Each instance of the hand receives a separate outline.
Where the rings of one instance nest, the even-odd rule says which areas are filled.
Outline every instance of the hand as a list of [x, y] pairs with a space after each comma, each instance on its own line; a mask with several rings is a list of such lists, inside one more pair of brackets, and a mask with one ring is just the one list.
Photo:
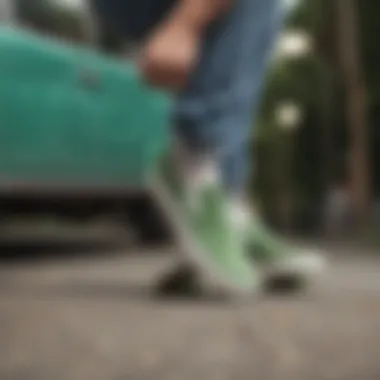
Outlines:
[[140, 59], [140, 67], [149, 84], [158, 87], [166, 88], [172, 90], [179, 90], [185, 86], [198, 57], [198, 53], [200, 38], [199, 33], [191, 28], [182, 23], [168, 22], [164, 24], [149, 38], [144, 47]]

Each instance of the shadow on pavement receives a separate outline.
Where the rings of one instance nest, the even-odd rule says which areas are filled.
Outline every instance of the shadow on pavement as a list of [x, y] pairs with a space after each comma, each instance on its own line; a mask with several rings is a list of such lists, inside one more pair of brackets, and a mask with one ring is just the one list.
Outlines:
[[13, 241], [5, 240], [0, 240], [0, 265], [26, 263], [31, 264], [43, 261], [52, 261], [70, 259], [74, 259], [93, 258], [101, 256], [120, 255], [124, 249], [130, 248], [130, 244], [118, 241], [76, 241], [58, 242], [53, 240]]
[[203, 294], [196, 292], [186, 292], [174, 294], [160, 294], [156, 291], [155, 282], [145, 284], [137, 283], [99, 283], [77, 282], [69, 284], [59, 285], [42, 285], [18, 284], [0, 284], [0, 294], [12, 295], [12, 296], [32, 298], [76, 299], [97, 300], [101, 299], [130, 301], [135, 300], [141, 302], [156, 302], [161, 304], [166, 303], [173, 303], [177, 305], [180, 303], [187, 304], [201, 304], [205, 303], [210, 304], [222, 304], [227, 300], [219, 294]]

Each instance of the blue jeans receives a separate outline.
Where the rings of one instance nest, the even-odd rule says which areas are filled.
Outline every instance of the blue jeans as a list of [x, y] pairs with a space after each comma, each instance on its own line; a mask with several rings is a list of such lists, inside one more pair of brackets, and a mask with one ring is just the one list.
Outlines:
[[[196, 149], [205, 149], [211, 152], [217, 152], [223, 174], [225, 187], [230, 193], [239, 193], [243, 191], [250, 170], [248, 150], [252, 135], [252, 121], [256, 115], [260, 100], [260, 94], [268, 60], [282, 21], [282, 8], [279, 0], [235, 0], [231, 11], [213, 22], [207, 29], [198, 63], [190, 78], [188, 86], [178, 97], [175, 110], [176, 130], [188, 145]], [[107, 23], [118, 29], [129, 38], [138, 40], [148, 34], [178, 0], [93, 0], [98, 15]]]

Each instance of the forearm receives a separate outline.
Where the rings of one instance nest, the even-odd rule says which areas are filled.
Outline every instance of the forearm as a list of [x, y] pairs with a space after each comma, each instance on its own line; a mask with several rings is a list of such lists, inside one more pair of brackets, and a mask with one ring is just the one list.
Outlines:
[[180, 0], [178, 5], [175, 8], [169, 17], [170, 21], [177, 23], [183, 23], [197, 30], [202, 30], [213, 20], [222, 13], [226, 12], [233, 0]]

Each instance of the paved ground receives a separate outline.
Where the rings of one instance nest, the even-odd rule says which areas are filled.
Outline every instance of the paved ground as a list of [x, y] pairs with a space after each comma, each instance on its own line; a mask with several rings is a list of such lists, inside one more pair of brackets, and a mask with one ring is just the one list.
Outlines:
[[53, 247], [45, 250], [45, 255], [40, 255], [39, 248], [35, 249], [31, 261], [20, 258], [33, 253], [28, 249], [19, 256], [19, 260], [9, 260], [15, 253], [8, 247], [0, 247], [1, 252], [9, 258], [0, 262], [0, 380], [193, 380], [270, 380], [275, 379], [288, 380], [380, 380], [380, 260], [366, 256], [359, 251], [354, 255], [338, 255], [332, 262], [332, 268], [323, 281], [311, 293], [295, 298], [268, 298], [239, 307], [212, 300], [194, 301], [160, 301], [150, 298], [149, 286], [156, 275], [167, 266], [172, 257], [167, 251], [152, 256], [122, 248], [100, 249], [94, 255], [54, 251]]

